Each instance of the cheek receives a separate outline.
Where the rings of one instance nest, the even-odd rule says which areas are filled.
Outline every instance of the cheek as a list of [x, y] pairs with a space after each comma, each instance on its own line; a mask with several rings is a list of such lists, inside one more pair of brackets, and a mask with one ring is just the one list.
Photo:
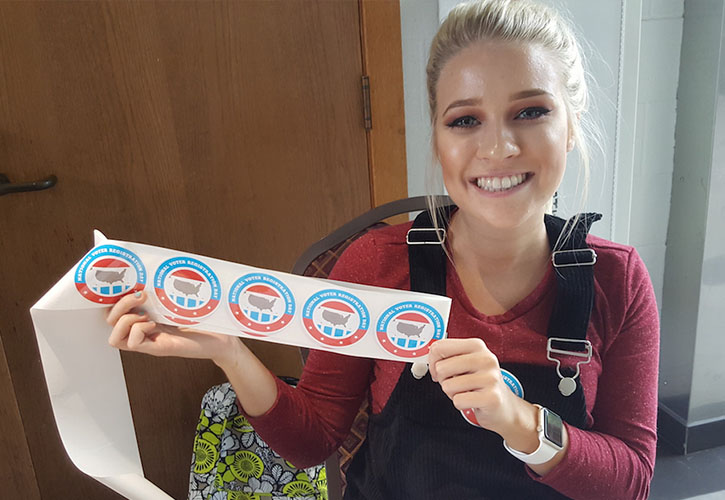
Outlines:
[[470, 141], [463, 140], [459, 137], [454, 137], [450, 134], [438, 133], [435, 142], [437, 156], [443, 170], [444, 175], [448, 172], [460, 169], [465, 166], [471, 155], [471, 148]]
[[560, 180], [563, 175], [566, 166], [567, 150], [567, 139], [565, 127], [559, 127], [550, 130], [541, 138], [539, 151], [543, 162], [550, 168], [546, 169], [551, 176]]

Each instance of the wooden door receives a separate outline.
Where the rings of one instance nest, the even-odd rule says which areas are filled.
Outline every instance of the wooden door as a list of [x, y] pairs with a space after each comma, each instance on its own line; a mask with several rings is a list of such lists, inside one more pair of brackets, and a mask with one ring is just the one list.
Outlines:
[[[55, 173], [59, 183], [51, 190], [0, 196], [0, 347], [0, 395], [4, 397], [0, 423], [0, 486], [2, 498], [93, 499], [119, 497], [73, 468], [62, 447], [52, 416], [28, 308], [92, 246], [92, 229], [99, 228], [109, 237], [153, 244], [273, 269], [288, 270], [303, 248], [370, 207], [368, 154], [362, 114], [360, 24], [358, 2], [345, 0], [265, 1], [0, 1], [0, 171], [13, 182], [33, 181]], [[145, 475], [175, 498], [186, 498], [192, 440], [202, 394], [209, 386], [223, 381], [223, 375], [210, 363], [122, 354]], [[279, 374], [294, 375], [299, 369], [295, 350], [261, 347], [260, 356]]]

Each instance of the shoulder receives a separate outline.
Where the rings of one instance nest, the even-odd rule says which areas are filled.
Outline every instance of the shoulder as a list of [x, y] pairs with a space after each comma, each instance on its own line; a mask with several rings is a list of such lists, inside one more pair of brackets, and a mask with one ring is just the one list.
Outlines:
[[372, 230], [353, 241], [341, 255], [331, 273], [329, 278], [338, 280], [394, 288], [403, 288], [409, 280], [406, 235], [413, 222], [406, 223], [388, 226]]
[[596, 297], [595, 305], [602, 320], [608, 324], [608, 330], [621, 331], [636, 323], [641, 325], [654, 334], [658, 331], [658, 310], [654, 292], [646, 266], [634, 247], [613, 242], [591, 235], [586, 240], [598, 255], [594, 270]]
[[597, 262], [595, 266], [595, 278], [599, 284], [610, 284], [614, 286], [618, 285], [630, 289], [638, 284], [644, 279], [649, 280], [649, 276], [645, 265], [634, 247], [610, 241], [590, 234], [587, 238], [587, 243], [597, 253]]

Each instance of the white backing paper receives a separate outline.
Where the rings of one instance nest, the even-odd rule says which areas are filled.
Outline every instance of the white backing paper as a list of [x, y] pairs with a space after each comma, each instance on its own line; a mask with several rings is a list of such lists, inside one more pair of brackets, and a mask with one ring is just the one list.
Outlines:
[[130, 499], [170, 499], [168, 495], [144, 477], [119, 352], [107, 344], [111, 329], [105, 319], [108, 310], [122, 295], [145, 288], [149, 298], [143, 306], [154, 321], [225, 334], [373, 358], [403, 361], [425, 361], [430, 344], [445, 336], [451, 300], [446, 297], [292, 275], [147, 245], [107, 239], [96, 230], [94, 248], [30, 309], [55, 419], [66, 451], [77, 468]]

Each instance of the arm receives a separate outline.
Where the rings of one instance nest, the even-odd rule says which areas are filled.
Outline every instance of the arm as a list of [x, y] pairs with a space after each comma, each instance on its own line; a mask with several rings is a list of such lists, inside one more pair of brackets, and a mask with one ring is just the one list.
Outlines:
[[[261, 437], [276, 451], [299, 467], [319, 464], [330, 455], [345, 437], [367, 391], [372, 367], [372, 360], [316, 351], [312, 351], [297, 389], [292, 388], [275, 377], [237, 337], [198, 331], [157, 324], [139, 309], [147, 299], [145, 293], [125, 296], [112, 308], [107, 319], [114, 328], [108, 342], [116, 348], [158, 356], [172, 356], [211, 360], [225, 372], [237, 395], [239, 405]], [[362, 259], [371, 265], [375, 255], [375, 247], [373, 238], [360, 238], [339, 259], [331, 278], [348, 281], [354, 281]]]
[[[367, 396], [374, 363], [371, 359], [348, 356], [323, 351], [311, 350], [296, 390], [277, 379], [278, 396], [269, 411], [262, 415], [249, 418], [250, 423], [260, 435], [273, 449], [300, 468], [320, 463], [334, 452], [346, 438], [363, 398]], [[355, 241], [338, 260], [330, 276], [334, 280], [373, 284], [374, 278], [361, 281], [361, 268], [374, 277], [378, 261], [376, 244], [373, 235], [369, 234]]]
[[235, 391], [240, 408], [248, 417], [256, 432], [276, 451], [299, 467], [316, 465], [328, 457], [345, 437], [367, 390], [371, 360], [312, 350], [297, 391], [273, 375], [237, 337], [183, 329], [166, 325], [158, 325], [137, 309], [146, 299], [145, 294], [131, 295], [121, 299], [109, 312], [108, 321], [114, 327], [108, 343], [119, 349], [158, 356], [171, 356], [211, 360], [224, 371]]
[[347, 435], [369, 386], [372, 360], [319, 351], [311, 351], [297, 388], [293, 388], [277, 379], [278, 396], [270, 410], [262, 416], [248, 418], [255, 430], [275, 451], [298, 467], [307, 467], [321, 463], [336, 450]]
[[255, 415], [265, 413], [273, 404], [277, 396], [275, 378], [247, 347], [236, 337], [156, 324], [140, 309], [147, 298], [146, 292], [138, 292], [124, 297], [116, 303], [110, 311], [106, 321], [114, 327], [108, 341], [110, 345], [122, 350], [133, 351], [160, 357], [170, 356], [211, 360], [223, 369], [233, 386], [243, 408], [249, 413]]
[[[564, 427], [564, 448], [547, 463], [536, 465], [524, 465], [533, 479], [544, 483], [572, 498], [585, 500], [620, 498], [629, 500], [647, 498], [654, 465], [656, 438], [658, 336], [658, 313], [651, 285], [642, 261], [633, 251], [629, 257], [624, 314], [614, 314], [611, 321], [619, 323], [607, 337], [611, 342], [602, 351], [602, 371], [598, 383], [598, 393], [593, 409], [594, 427], [586, 431], [568, 425]], [[538, 445], [536, 407], [512, 394], [502, 381], [497, 358], [479, 338], [439, 340], [431, 348], [429, 359], [431, 374], [459, 410], [473, 408], [478, 422], [483, 427], [499, 434], [512, 448], [525, 453], [532, 453]]]
[[586, 431], [568, 426], [569, 448], [561, 463], [545, 476], [540, 478], [532, 474], [534, 478], [573, 498], [602, 499], [614, 498], [647, 499], [654, 466], [656, 446], [657, 381], [659, 352], [659, 325], [657, 308], [650, 280], [643, 263], [636, 252], [632, 250], [627, 267], [628, 291], [626, 314], [619, 330], [609, 346], [602, 355], [602, 370], [598, 385], [597, 397], [592, 412], [594, 423], [592, 429]]

